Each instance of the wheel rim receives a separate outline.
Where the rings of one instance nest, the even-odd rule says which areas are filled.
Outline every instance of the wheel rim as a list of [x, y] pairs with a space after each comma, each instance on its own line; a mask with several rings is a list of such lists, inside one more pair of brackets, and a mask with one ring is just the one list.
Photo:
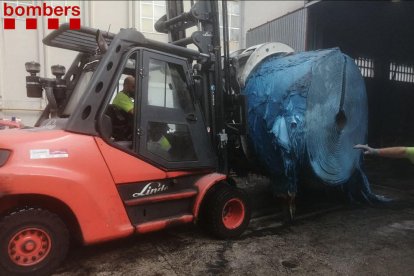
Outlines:
[[36, 228], [26, 228], [16, 233], [10, 240], [8, 247], [8, 253], [11, 260], [16, 264], [20, 266], [31, 266], [39, 263], [45, 259], [50, 252], [51, 246], [51, 239], [48, 233], [42, 229]]
[[222, 216], [222, 221], [224, 225], [227, 229], [234, 229], [240, 226], [243, 222], [245, 216], [245, 212], [244, 205], [242, 201], [236, 198], [233, 198], [226, 202], [223, 209]]

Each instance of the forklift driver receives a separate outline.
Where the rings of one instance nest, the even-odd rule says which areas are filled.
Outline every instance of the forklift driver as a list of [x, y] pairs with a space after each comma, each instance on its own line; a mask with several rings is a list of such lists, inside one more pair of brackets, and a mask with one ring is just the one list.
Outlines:
[[168, 125], [165, 123], [153, 122], [149, 122], [148, 127], [147, 147], [148, 151], [161, 157], [167, 160], [171, 160], [170, 152], [171, 146], [170, 142], [167, 138], [166, 135], [169, 129]]
[[134, 110], [134, 103], [133, 99], [135, 98], [135, 79], [134, 77], [129, 75], [125, 78], [123, 86], [123, 90], [118, 93], [114, 99], [112, 104], [130, 114], [133, 114]]

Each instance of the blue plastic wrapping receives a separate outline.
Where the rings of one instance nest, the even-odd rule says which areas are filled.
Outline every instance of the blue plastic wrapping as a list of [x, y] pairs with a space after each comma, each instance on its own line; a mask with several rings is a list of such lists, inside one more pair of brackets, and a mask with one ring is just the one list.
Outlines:
[[[353, 193], [357, 190], [363, 197], [376, 198], [370, 191], [368, 181], [360, 168], [361, 152], [353, 149], [353, 145], [366, 142], [367, 130], [367, 100], [364, 82], [359, 70], [353, 60], [338, 49], [332, 49], [271, 56], [260, 62], [247, 77], [243, 92], [247, 97], [249, 134], [255, 153], [262, 164], [275, 179], [275, 192], [297, 192], [298, 176], [304, 168], [310, 168], [314, 175], [323, 183], [330, 186], [340, 186], [353, 185], [347, 190]], [[350, 179], [358, 173], [362, 181], [356, 184]]]

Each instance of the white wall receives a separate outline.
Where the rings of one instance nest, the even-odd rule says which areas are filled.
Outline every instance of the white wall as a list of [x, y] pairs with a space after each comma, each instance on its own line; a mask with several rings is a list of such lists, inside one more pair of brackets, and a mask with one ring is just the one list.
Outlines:
[[244, 1], [245, 8], [244, 13], [244, 18], [243, 22], [246, 29], [246, 31], [250, 29], [258, 26], [275, 19], [300, 8], [304, 7], [305, 1]]
[[0, 36], [1, 45], [0, 52], [0, 60], [1, 64], [0, 77], [0, 92], [2, 113], [0, 117], [10, 118], [12, 116], [20, 117], [24, 121], [28, 121], [31, 125], [33, 116], [37, 116], [40, 110], [44, 108], [44, 100], [35, 99], [26, 97], [25, 80], [26, 73], [24, 63], [27, 61], [43, 61], [42, 65], [43, 67], [42, 73], [44, 73], [45, 67], [48, 64], [45, 59], [45, 49], [41, 46], [41, 42], [44, 33], [43, 28], [43, 21], [38, 22], [38, 30], [25, 30], [25, 21], [21, 20], [16, 20], [16, 30], [5, 30], [1, 25]]
[[244, 6], [242, 12], [242, 26], [244, 34], [242, 37], [243, 41], [242, 42], [243, 47], [245, 47], [245, 33], [249, 30], [270, 21], [301, 8], [305, 6], [305, 1], [244, 1]]
[[[43, 110], [46, 105], [45, 99], [27, 98], [25, 84], [25, 78], [28, 74], [26, 73], [24, 64], [28, 61], [38, 61], [41, 65], [41, 71], [40, 75], [43, 77], [52, 77], [50, 69], [51, 65], [58, 64], [63, 65], [68, 69], [77, 52], [44, 46], [41, 41], [51, 31], [47, 29], [47, 18], [41, 16], [38, 20], [38, 28], [35, 30], [25, 30], [25, 20], [16, 20], [16, 26], [15, 30], [4, 30], [2, 17], [0, 25], [0, 118], [5, 118], [9, 119], [13, 116], [21, 118], [23, 123], [29, 126], [33, 125], [40, 114], [40, 110]], [[110, 26], [110, 32], [116, 33], [122, 28], [127, 28], [134, 27], [140, 30], [140, 5], [139, 1], [68, 1], [68, 5], [79, 5], [81, 8], [81, 21], [82, 25], [101, 29], [106, 31]], [[168, 37], [165, 34], [145, 33], [146, 37], [166, 42]], [[0, 16], [3, 16], [2, 6], [4, 1], [0, 1]]]

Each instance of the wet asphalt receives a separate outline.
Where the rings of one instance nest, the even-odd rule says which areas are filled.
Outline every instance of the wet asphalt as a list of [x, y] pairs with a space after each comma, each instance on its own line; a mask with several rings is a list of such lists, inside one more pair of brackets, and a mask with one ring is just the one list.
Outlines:
[[54, 275], [299, 275], [414, 275], [414, 166], [403, 160], [386, 160], [366, 160], [366, 170], [374, 192], [393, 199], [392, 203], [375, 205], [350, 203], [339, 195], [324, 191], [312, 192], [299, 196], [297, 200], [297, 219], [292, 223], [286, 222], [284, 214], [277, 201], [273, 198], [270, 181], [265, 177], [251, 176], [237, 180], [239, 185], [247, 191], [252, 199], [253, 217], [248, 229], [241, 237], [235, 240], [216, 240], [194, 225], [181, 226], [158, 232], [88, 247], [75, 246], [71, 249], [67, 259]]

